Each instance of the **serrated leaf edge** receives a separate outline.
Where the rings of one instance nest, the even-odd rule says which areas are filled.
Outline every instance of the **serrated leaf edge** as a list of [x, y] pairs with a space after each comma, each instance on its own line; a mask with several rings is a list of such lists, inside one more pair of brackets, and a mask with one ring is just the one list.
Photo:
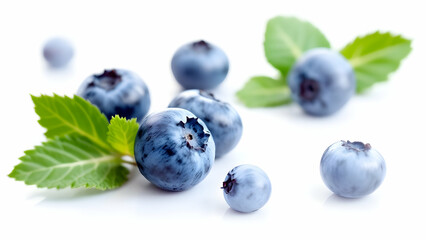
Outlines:
[[[110, 146], [104, 142], [99, 140], [101, 138], [100, 137], [95, 129], [95, 126], [94, 126], [92, 121], [89, 121], [91, 125], [91, 134], [85, 132], [71, 124], [58, 114], [56, 114], [56, 112], [51, 110], [48, 106], [41, 104], [47, 111], [58, 118], [62, 120], [63, 124], [69, 127], [75, 131], [77, 133], [82, 136], [86, 137], [98, 145], [106, 149], [110, 149]], [[74, 98], [71, 98], [67, 96], [62, 97], [56, 94], [52, 94], [54, 95], [53, 97], [65, 98], [66, 99], [74, 99], [76, 103], [79, 108], [83, 110], [80, 102], [77, 102], [80, 100], [87, 101], [76, 95], [74, 95]], [[51, 96], [46, 95], [42, 95], [39, 97], [32, 95], [33, 103], [35, 98], [49, 97]], [[67, 112], [71, 111], [71, 109], [69, 109], [67, 105], [62, 104], [62, 101], [61, 103], [64, 107], [65, 105]], [[90, 118], [85, 110], [84, 112], [87, 119], [91, 119]], [[41, 120], [37, 121], [40, 122]], [[74, 121], [76, 121], [75, 118]]]
[[[128, 120], [124, 117], [120, 117], [119, 115], [116, 115], [111, 118], [111, 123], [108, 125], [107, 140], [115, 151], [119, 151], [120, 153], [124, 155], [132, 156], [135, 154], [131, 152], [131, 149], [127, 149], [127, 151], [123, 152], [122, 152], [115, 148], [115, 147], [111, 142], [112, 134], [110, 129], [112, 125], [113, 122], [123, 120], [132, 124], [134, 123], [138, 124], [137, 123], [135, 118]], [[129, 146], [128, 138], [124, 132], [121, 132], [121, 133], [123, 137], [126, 141], [126, 146]]]

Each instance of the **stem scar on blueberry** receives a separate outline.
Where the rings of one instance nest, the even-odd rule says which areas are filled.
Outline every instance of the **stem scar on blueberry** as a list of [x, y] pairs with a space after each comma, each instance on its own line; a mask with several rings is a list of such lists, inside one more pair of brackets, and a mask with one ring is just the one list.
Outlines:
[[184, 129], [183, 132], [184, 136], [183, 137], [186, 142], [186, 146], [190, 149], [194, 149], [200, 151], [205, 152], [210, 135], [210, 133], [205, 131], [203, 126], [198, 122], [198, 118], [193, 118], [187, 117], [186, 122], [185, 124], [182, 120], [175, 125], [182, 127]]
[[192, 140], [193, 138], [194, 137], [190, 134], [188, 134], [187, 137], [188, 140]]
[[193, 48], [199, 50], [205, 50], [207, 51], [211, 49], [211, 48], [210, 44], [203, 40], [199, 40], [201, 41], [194, 42], [192, 45]]
[[227, 194], [232, 190], [234, 184], [236, 184], [236, 179], [232, 177], [234, 176], [229, 174], [228, 173], [228, 177], [227, 180], [223, 182], [223, 187], [222, 185], [221, 189], [224, 189]]
[[368, 143], [365, 144], [361, 142], [357, 141], [352, 142], [348, 141], [343, 141], [342, 139], [342, 146], [346, 147], [348, 149], [353, 150], [357, 152], [366, 151], [370, 150], [372, 148], [370, 144]]

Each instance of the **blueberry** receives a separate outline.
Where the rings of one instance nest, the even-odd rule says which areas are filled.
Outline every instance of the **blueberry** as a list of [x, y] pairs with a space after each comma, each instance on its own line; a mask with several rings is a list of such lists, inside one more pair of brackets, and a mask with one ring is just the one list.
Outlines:
[[364, 144], [361, 142], [338, 141], [327, 148], [322, 157], [320, 167], [322, 179], [328, 188], [337, 195], [348, 198], [358, 198], [370, 194], [378, 188], [384, 179], [386, 172], [386, 167], [384, 159], [375, 149], [371, 148], [371, 144]]
[[157, 113], [153, 113], [144, 118], [138, 131], [135, 141], [135, 158], [140, 171], [145, 178], [159, 188], [170, 191], [183, 191], [197, 184], [204, 179], [209, 172], [214, 162], [215, 154], [215, 145], [208, 129], [203, 121], [187, 110], [176, 108], [171, 108]]
[[242, 134], [242, 122], [240, 117], [236, 110], [229, 104], [216, 99], [213, 94], [202, 90], [186, 90], [178, 95], [168, 106], [171, 107], [183, 108], [193, 113], [204, 121], [211, 132], [216, 144], [216, 159], [231, 151], [236, 146], [240, 139]]
[[150, 96], [148, 88], [141, 78], [131, 71], [119, 69], [114, 69], [110, 70], [106, 70], [100, 74], [95, 74], [90, 76], [83, 82], [78, 91], [77, 94], [90, 102], [99, 108], [99, 109], [107, 118], [109, 120], [117, 114], [128, 119], [135, 118], [140, 122], [147, 113], [150, 106]]
[[319, 48], [307, 51], [301, 58], [292, 68], [288, 76], [288, 81], [292, 94], [293, 100], [299, 104], [307, 114], [318, 116], [326, 116], [334, 113], [343, 107], [354, 94], [356, 85], [354, 72], [352, 67], [348, 61], [339, 53], [332, 50]]
[[231, 208], [237, 211], [246, 213], [256, 211], [265, 205], [270, 198], [271, 190], [271, 183], [265, 172], [259, 168], [253, 165], [246, 164], [244, 165], [240, 165], [232, 169], [227, 175], [222, 187], [226, 201]]
[[225, 53], [218, 47], [202, 40], [201, 41], [189, 43], [179, 48], [175, 53], [172, 59], [171, 65], [174, 76], [181, 86], [186, 89], [211, 89], [216, 87], [221, 83], [222, 83], [227, 75], [229, 68], [229, 62]]
[[61, 38], [52, 38], [46, 42], [43, 48], [43, 55], [46, 60], [50, 66], [55, 68], [59, 68], [63, 67], [69, 63], [72, 58], [74, 54], [74, 50], [70, 42], [65, 39]]

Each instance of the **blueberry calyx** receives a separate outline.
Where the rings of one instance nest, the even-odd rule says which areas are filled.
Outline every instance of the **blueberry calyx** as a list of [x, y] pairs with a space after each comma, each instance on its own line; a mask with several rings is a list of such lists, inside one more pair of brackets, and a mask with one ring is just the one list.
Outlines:
[[122, 80], [122, 76], [114, 69], [112, 70], [104, 70], [103, 74], [94, 75], [95, 80], [88, 85], [90, 87], [97, 86], [104, 89], [104, 90], [109, 91], [115, 88]]
[[300, 88], [299, 96], [303, 99], [309, 101], [313, 100], [318, 96], [320, 89], [319, 83], [316, 81], [309, 78], [303, 77], [303, 79], [301, 83]]
[[236, 180], [233, 176], [233, 175], [228, 173], [226, 180], [223, 183], [223, 187], [222, 185], [221, 189], [225, 189], [224, 190], [228, 195], [232, 189], [234, 184], [236, 184]]
[[192, 44], [193, 49], [200, 51], [207, 51], [211, 49], [211, 48], [210, 44], [203, 40], [199, 40], [201, 41], [197, 41]]
[[181, 121], [176, 125], [182, 127], [183, 129], [184, 140], [186, 141], [186, 145], [189, 149], [193, 149], [199, 151], [205, 152], [208, 144], [207, 145], [210, 135], [210, 133], [205, 131], [203, 126], [199, 123], [198, 122], [198, 118], [187, 117], [186, 122]]
[[346, 141], [342, 141], [342, 146], [346, 147], [347, 149], [357, 151], [355, 152], [367, 151], [371, 149], [371, 145], [368, 143], [365, 144], [361, 142], [356, 141], [354, 142]]

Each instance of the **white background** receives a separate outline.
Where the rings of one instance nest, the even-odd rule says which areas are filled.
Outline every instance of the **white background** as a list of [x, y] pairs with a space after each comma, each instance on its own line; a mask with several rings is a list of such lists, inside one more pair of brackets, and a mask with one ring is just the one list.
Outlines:
[[[300, 1], [212, 1], [208, 4], [203, 1], [172, 1], [89, 1], [63, 3], [58, 1], [1, 1], [0, 6], [0, 191], [0, 239], [196, 239], [276, 239], [426, 239], [424, 221], [426, 213], [425, 104], [426, 79], [424, 74], [426, 37], [424, 29], [426, 18], [420, 1]], [[106, 68], [123, 68], [135, 71], [145, 80], [151, 90], [152, 102], [151, 111], [163, 109], [180, 89], [173, 78], [170, 68], [171, 55], [181, 44], [198, 39], [205, 39], [223, 48], [230, 58], [231, 67], [227, 80], [215, 91], [216, 97], [231, 102], [241, 115], [244, 125], [243, 139], [232, 152], [216, 162], [211, 172], [203, 182], [188, 191], [177, 193], [164, 192], [150, 185], [136, 169], [131, 173], [131, 180], [119, 189], [105, 192], [84, 189], [48, 190], [25, 185], [7, 177], [23, 152], [44, 141], [44, 130], [38, 125], [29, 94], [49, 94], [72, 95], [85, 78]], [[275, 75], [276, 71], [268, 65], [264, 56], [262, 44], [266, 21], [277, 15], [296, 16], [309, 21], [322, 30], [335, 49], [340, 49], [356, 37], [376, 30], [393, 31], [413, 40], [413, 51], [387, 83], [379, 84], [363, 95], [354, 97], [343, 110], [330, 117], [318, 118], [306, 116], [296, 104], [268, 109], [247, 109], [236, 100], [235, 93], [253, 75]], [[367, 141], [383, 155], [387, 163], [388, 173], [382, 186], [371, 195], [361, 199], [349, 200], [336, 197], [324, 186], [319, 173], [319, 164], [323, 151], [337, 140]], [[273, 188], [271, 199], [264, 208], [251, 214], [240, 214], [230, 210], [223, 198], [220, 186], [227, 172], [235, 166], [244, 163], [256, 164], [267, 172], [272, 182]], [[70, 66], [63, 70], [50, 70], [40, 55], [43, 44], [49, 37], [60, 35], [70, 39], [75, 46], [76, 54]]]

